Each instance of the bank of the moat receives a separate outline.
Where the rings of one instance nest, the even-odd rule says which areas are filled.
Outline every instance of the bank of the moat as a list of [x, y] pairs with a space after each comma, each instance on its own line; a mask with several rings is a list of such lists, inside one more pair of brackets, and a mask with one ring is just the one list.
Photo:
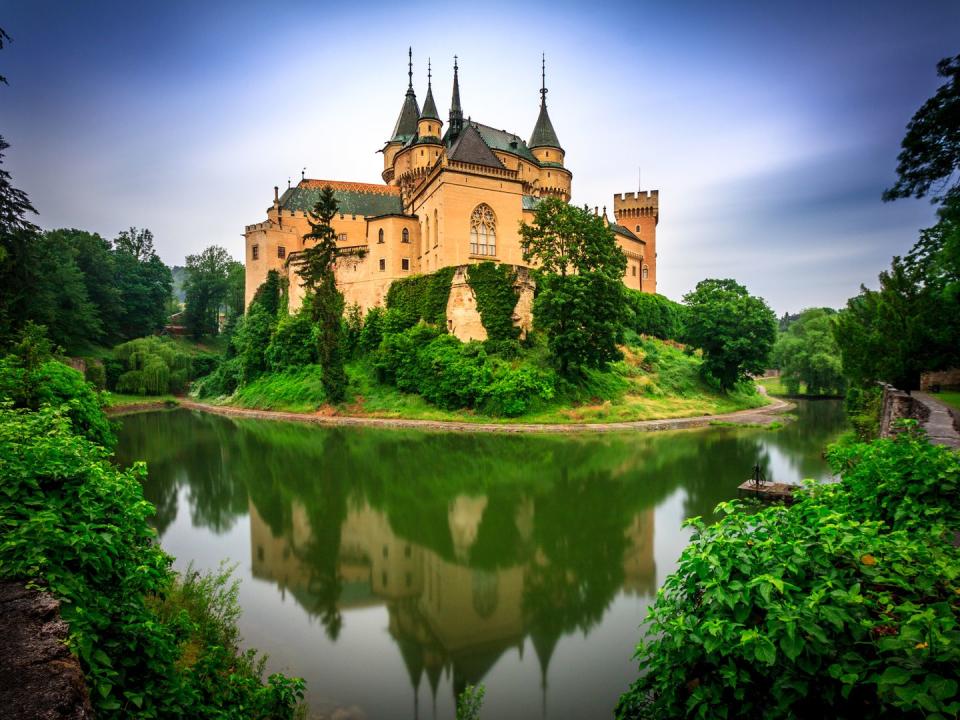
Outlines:
[[645, 610], [686, 543], [685, 517], [710, 514], [717, 503], [736, 496], [736, 487], [758, 461], [769, 478], [792, 481], [828, 475], [820, 451], [844, 426], [839, 402], [799, 402], [796, 421], [777, 431], [747, 427], [713, 427], [691, 432], [575, 434], [499, 434], [324, 426], [223, 416], [185, 410], [139, 413], [122, 418], [118, 462], [148, 461], [147, 498], [157, 506], [156, 525], [163, 545], [183, 568], [191, 561], [210, 569], [226, 558], [238, 563], [243, 611], [240, 625], [246, 641], [270, 654], [269, 668], [306, 676], [310, 706], [321, 717], [362, 718], [453, 717], [453, 695], [469, 682], [486, 684], [485, 714], [507, 720], [542, 715], [552, 718], [606, 717], [637, 671], [631, 657]]

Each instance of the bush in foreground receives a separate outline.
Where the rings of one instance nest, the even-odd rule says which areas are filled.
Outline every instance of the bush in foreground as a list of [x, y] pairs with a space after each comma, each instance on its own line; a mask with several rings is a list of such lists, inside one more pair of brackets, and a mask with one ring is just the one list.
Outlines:
[[719, 506], [725, 517], [709, 528], [699, 518], [689, 521], [695, 532], [676, 572], [667, 579], [649, 616], [648, 637], [637, 650], [643, 675], [620, 700], [617, 718], [824, 717], [955, 717], [960, 710], [956, 668], [960, 666], [960, 550], [951, 543], [960, 518], [955, 502], [960, 485], [960, 457], [909, 432], [895, 439], [835, 448], [829, 456], [835, 469], [843, 474], [843, 483], [808, 488], [794, 507], [771, 507], [750, 514], [733, 502]]

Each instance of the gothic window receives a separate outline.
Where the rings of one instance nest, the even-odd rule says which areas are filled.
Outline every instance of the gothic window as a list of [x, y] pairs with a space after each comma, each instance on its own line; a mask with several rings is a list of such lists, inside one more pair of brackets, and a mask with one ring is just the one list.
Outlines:
[[384, 242], [384, 231], [381, 227], [378, 232], [378, 244], [383, 244]]
[[470, 253], [474, 255], [496, 255], [496, 219], [492, 210], [487, 204], [480, 204], [474, 210], [471, 216], [470, 245]]
[[410, 242], [409, 233], [409, 229], [405, 228], [404, 228], [402, 232], [402, 242], [404, 243], [408, 243]]
[[252, 259], [254, 260], [258, 260], [259, 258], [259, 246], [254, 244], [251, 248], [252, 255]]

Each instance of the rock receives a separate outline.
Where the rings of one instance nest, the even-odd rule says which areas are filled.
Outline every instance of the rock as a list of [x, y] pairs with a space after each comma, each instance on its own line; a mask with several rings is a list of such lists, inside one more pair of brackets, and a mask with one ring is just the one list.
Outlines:
[[0, 637], [4, 638], [0, 651], [0, 716], [6, 720], [83, 720], [93, 717], [83, 673], [78, 660], [72, 655], [64, 643], [68, 633], [68, 625], [60, 618], [58, 602], [48, 594], [26, 588], [22, 581], [1, 581], [0, 586]]

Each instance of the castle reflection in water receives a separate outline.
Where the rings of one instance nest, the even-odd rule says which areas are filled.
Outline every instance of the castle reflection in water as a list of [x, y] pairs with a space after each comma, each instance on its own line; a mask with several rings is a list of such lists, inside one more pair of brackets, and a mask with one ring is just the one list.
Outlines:
[[[574, 629], [538, 614], [531, 599], [531, 583], [542, 577], [550, 561], [542, 551], [532, 545], [536, 508], [533, 500], [523, 500], [515, 510], [511, 521], [522, 544], [533, 547], [526, 559], [504, 567], [482, 568], [471, 564], [470, 559], [488, 503], [487, 497], [458, 496], [449, 505], [447, 516], [452, 558], [406, 539], [393, 530], [386, 514], [365, 503], [348, 510], [340, 528], [339, 552], [336, 558], [337, 610], [386, 605], [389, 616], [389, 629], [416, 689], [425, 675], [435, 697], [441, 675], [452, 676], [455, 693], [468, 683], [477, 684], [507, 649], [516, 648], [521, 652], [528, 635], [538, 655], [544, 685], [550, 658], [561, 635]], [[275, 583], [282, 592], [291, 594], [308, 612], [320, 614], [327, 593], [323, 576], [310, 560], [315, 534], [306, 507], [293, 499], [289, 526], [277, 536], [250, 500], [249, 507], [253, 577]], [[621, 590], [644, 598], [656, 594], [653, 508], [638, 511], [624, 532]], [[577, 584], [570, 570], [561, 569], [562, 582]]]

